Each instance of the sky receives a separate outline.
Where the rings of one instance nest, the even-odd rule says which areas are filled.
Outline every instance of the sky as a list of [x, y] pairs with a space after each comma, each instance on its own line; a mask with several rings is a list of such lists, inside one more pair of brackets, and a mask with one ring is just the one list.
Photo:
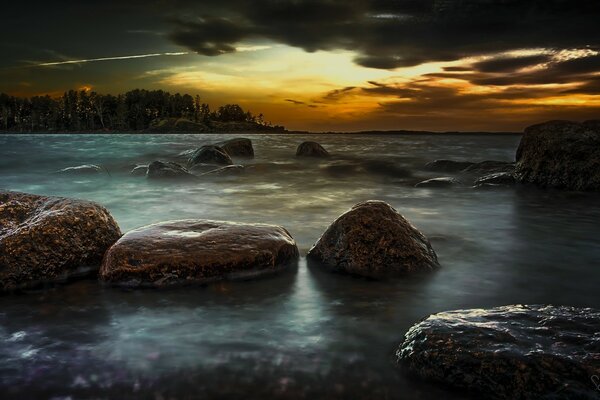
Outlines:
[[72, 88], [114, 94], [137, 88], [196, 94], [212, 106], [235, 102], [256, 114], [263, 113], [270, 122], [296, 130], [331, 131], [386, 130], [402, 129], [444, 131], [519, 131], [531, 124], [553, 119], [600, 120], [600, 0], [201, 0], [87, 0], [5, 1], [0, 11], [0, 92], [21, 96], [48, 94], [55, 97]]

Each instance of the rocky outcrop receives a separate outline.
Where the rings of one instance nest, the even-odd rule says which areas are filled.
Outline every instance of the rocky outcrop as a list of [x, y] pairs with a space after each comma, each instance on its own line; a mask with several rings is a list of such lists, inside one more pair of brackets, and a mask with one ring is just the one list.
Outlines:
[[439, 266], [437, 257], [428, 239], [387, 203], [380, 201], [366, 201], [356, 205], [336, 219], [329, 227], [307, 254], [310, 259], [317, 261], [335, 271], [348, 273], [373, 278], [400, 276], [409, 273], [436, 270]]
[[251, 140], [246, 138], [234, 138], [221, 143], [218, 145], [231, 157], [235, 157], [254, 158], [254, 151]]
[[307, 157], [313, 157], [320, 158], [329, 157], [329, 153], [318, 143], [313, 141], [308, 141], [301, 143], [298, 147], [296, 152], [296, 156]]
[[581, 123], [566, 121], [552, 121], [545, 123], [528, 127], [522, 138], [516, 154], [516, 177], [520, 182], [535, 184], [542, 187], [551, 187], [574, 190], [587, 191], [600, 191], [600, 128], [596, 122], [592, 121]]
[[597, 399], [599, 395], [592, 377], [600, 375], [600, 311], [587, 308], [515, 305], [488, 309], [459, 310], [434, 314], [415, 325], [406, 333], [404, 341], [397, 351], [398, 361], [407, 366], [409, 370], [423, 378], [441, 382], [457, 387], [479, 391], [489, 398], [514, 399]]
[[444, 159], [440, 159], [429, 163], [425, 165], [425, 169], [430, 171], [441, 172], [459, 172], [473, 165], [473, 162], [463, 161], [457, 161]]
[[513, 173], [507, 172], [500, 172], [483, 176], [479, 178], [474, 182], [474, 186], [479, 187], [509, 186], [512, 186], [516, 184], [516, 181]]
[[72, 167], [68, 167], [57, 171], [58, 174], [73, 175], [94, 175], [108, 172], [99, 166], [91, 164], [86, 164], [84, 165], [76, 166]]
[[280, 271], [296, 261], [298, 257], [298, 251], [295, 241], [285, 229], [279, 226], [259, 224], [241, 224], [230, 222], [203, 220], [179, 220], [160, 223], [144, 227], [128, 232], [108, 251], [104, 259], [100, 273], [101, 280], [120, 285], [158, 287], [185, 284], [204, 284], [220, 280], [247, 279]]
[[456, 178], [450, 177], [437, 177], [439, 178], [434, 178], [423, 181], [416, 184], [415, 187], [420, 188], [445, 188], [454, 186], [460, 183]]
[[118, 225], [106, 209], [92, 202], [58, 197], [50, 197], [21, 193], [0, 191], [0, 291], [8, 291], [35, 286], [46, 283], [97, 271], [105, 251], [122, 236]]
[[148, 179], [196, 179], [196, 177], [192, 174], [185, 168], [179, 164], [173, 162], [161, 161], [154, 161], [148, 165], [146, 175]]
[[196, 150], [190, 155], [189, 159], [188, 166], [193, 166], [197, 164], [229, 165], [234, 164], [231, 158], [221, 147], [212, 145], [206, 145], [208, 146], [203, 146]]

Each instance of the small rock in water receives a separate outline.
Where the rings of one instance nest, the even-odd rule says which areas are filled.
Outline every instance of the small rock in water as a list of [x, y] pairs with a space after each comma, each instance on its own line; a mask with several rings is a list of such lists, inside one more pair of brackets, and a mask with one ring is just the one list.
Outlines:
[[600, 397], [592, 377], [600, 375], [600, 310], [585, 308], [544, 306], [540, 305], [516, 305], [485, 309], [458, 310], [433, 314], [410, 328], [397, 352], [398, 361], [420, 377], [483, 393], [489, 398], [514, 399], [596, 399]]
[[176, 163], [172, 162], [154, 161], [147, 168], [147, 173], [146, 175], [148, 179], [196, 179], [196, 176], [190, 173], [187, 169], [180, 165]]
[[206, 145], [208, 146], [203, 146], [196, 150], [192, 153], [189, 159], [188, 166], [190, 167], [197, 164], [203, 163], [203, 164], [226, 165], [232, 165], [233, 163], [230, 156], [224, 151], [221, 147], [212, 145]]
[[203, 284], [223, 280], [247, 279], [281, 271], [297, 260], [299, 254], [295, 241], [285, 229], [279, 226], [260, 224], [243, 224], [230, 222], [203, 220], [182, 220], [159, 223], [147, 226], [128, 232], [106, 253], [100, 272], [101, 279], [118, 285], [158, 287], [186, 284]]
[[229, 156], [234, 157], [239, 157], [254, 158], [254, 151], [251, 140], [246, 138], [234, 138], [221, 143], [219, 145]]
[[231, 165], [227, 166], [211, 170], [202, 174], [201, 175], [201, 176], [208, 175], [236, 175], [240, 174], [244, 172], [245, 168], [243, 165]]
[[380, 278], [405, 275], [407, 273], [430, 271], [440, 268], [437, 257], [428, 239], [387, 203], [380, 201], [367, 201], [356, 205], [336, 219], [308, 252], [308, 257], [321, 263], [335, 271], [348, 273], [373, 278]]
[[309, 157], [313, 157], [320, 158], [329, 157], [329, 153], [318, 143], [313, 141], [308, 141], [301, 143], [298, 147], [296, 152], [296, 156]]
[[553, 121], [528, 127], [523, 135], [516, 154], [516, 175], [518, 180], [523, 183], [531, 183], [544, 187], [554, 187], [572, 190], [591, 191], [600, 191], [600, 124], [596, 121], [581, 123], [566, 121]]
[[440, 159], [429, 163], [425, 165], [425, 169], [430, 171], [443, 172], [459, 172], [473, 165], [473, 162], [461, 161], [457, 161], [444, 159]]
[[105, 251], [122, 235], [116, 222], [105, 208], [93, 202], [57, 197], [51, 197], [13, 192], [0, 192], [0, 292], [25, 288], [97, 271]]
[[434, 178], [423, 181], [416, 184], [415, 187], [422, 188], [443, 188], [455, 186], [456, 184], [460, 183], [456, 178], [450, 177], [437, 177], [439, 178]]

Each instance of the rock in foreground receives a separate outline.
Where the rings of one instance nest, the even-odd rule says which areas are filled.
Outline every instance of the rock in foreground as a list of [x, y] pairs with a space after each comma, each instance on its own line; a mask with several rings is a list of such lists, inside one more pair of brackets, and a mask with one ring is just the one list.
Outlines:
[[308, 141], [301, 143], [298, 147], [296, 152], [296, 156], [309, 157], [313, 157], [320, 158], [329, 157], [329, 153], [318, 143], [313, 141]]
[[598, 399], [598, 391], [591, 378], [600, 374], [600, 311], [586, 308], [514, 305], [488, 309], [459, 310], [434, 314], [415, 325], [406, 333], [404, 341], [397, 352], [398, 361], [406, 364], [411, 371], [424, 378], [446, 383], [456, 387], [480, 391], [490, 398], [517, 399]]
[[229, 156], [233, 157], [237, 157], [254, 158], [254, 151], [251, 140], [246, 138], [234, 138], [221, 143], [219, 145]]
[[230, 222], [203, 220], [181, 220], [160, 223], [147, 226], [128, 232], [106, 253], [99, 276], [105, 281], [125, 286], [160, 287], [184, 284], [204, 284], [221, 280], [246, 279], [280, 271], [298, 258], [298, 251], [295, 241], [283, 227], [261, 224], [241, 224]]
[[519, 181], [525, 183], [531, 183], [544, 187], [550, 187], [586, 191], [600, 191], [600, 128], [596, 122], [579, 123], [566, 121], [553, 121], [536, 125], [527, 128], [522, 138], [516, 154], [516, 176]]
[[336, 271], [373, 278], [400, 276], [410, 272], [431, 271], [439, 267], [437, 257], [427, 238], [414, 227], [390, 205], [381, 201], [367, 201], [358, 204], [335, 220], [308, 253], [308, 257], [320, 262]]
[[121, 235], [118, 225], [106, 209], [92, 202], [56, 197], [49, 197], [13, 192], [0, 192], [0, 291], [9, 291], [33, 286], [91, 272], [97, 271], [105, 252]]

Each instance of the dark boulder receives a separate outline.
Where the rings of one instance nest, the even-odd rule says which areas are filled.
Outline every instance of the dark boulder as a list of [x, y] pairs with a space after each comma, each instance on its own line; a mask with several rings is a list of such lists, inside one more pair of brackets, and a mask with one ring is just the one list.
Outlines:
[[459, 172], [473, 165], [475, 163], [464, 161], [457, 161], [444, 159], [440, 159], [429, 163], [425, 165], [425, 169], [430, 171], [441, 172]]
[[246, 138], [234, 138], [221, 143], [218, 145], [231, 157], [237, 157], [254, 158], [254, 151], [251, 140]]
[[336, 271], [374, 278], [401, 276], [407, 273], [436, 270], [439, 266], [436, 255], [427, 238], [414, 227], [390, 205], [381, 201], [366, 201], [356, 205], [336, 219], [308, 252], [308, 257]]
[[106, 209], [94, 202], [57, 197], [48, 197], [22, 193], [0, 191], [0, 291], [8, 291], [35, 286], [97, 271], [105, 251], [122, 236], [118, 225]]
[[308, 141], [301, 143], [298, 147], [296, 152], [296, 156], [309, 157], [315, 157], [320, 158], [329, 157], [329, 153], [318, 143], [313, 141]]
[[528, 127], [522, 138], [516, 154], [516, 177], [520, 182], [535, 184], [542, 187], [552, 187], [572, 190], [589, 191], [595, 191], [600, 190], [600, 125], [593, 121], [589, 121], [583, 124], [569, 121], [552, 121]]
[[434, 178], [423, 181], [416, 184], [415, 187], [420, 188], [445, 188], [454, 186], [460, 183], [456, 178], [450, 177], [437, 177], [439, 178]]
[[231, 165], [234, 163], [231, 158], [221, 147], [212, 145], [206, 145], [208, 146], [203, 146], [193, 152], [190, 156], [188, 164], [190, 167], [197, 164]]
[[516, 184], [516, 181], [513, 173], [507, 172], [500, 172], [483, 176], [479, 178], [474, 182], [474, 186], [479, 187], [486, 186], [512, 186]]
[[83, 165], [64, 168], [56, 172], [59, 174], [72, 175], [95, 175], [100, 174], [108, 172], [99, 166], [91, 164], [87, 164]]
[[203, 220], [183, 220], [159, 223], [147, 226], [128, 232], [106, 253], [100, 272], [101, 279], [118, 285], [158, 287], [185, 284], [204, 284], [220, 280], [247, 279], [280, 271], [296, 261], [299, 254], [295, 241], [285, 229], [279, 226], [259, 224], [242, 224], [230, 222]]
[[420, 377], [483, 393], [487, 398], [516, 399], [599, 399], [599, 394], [593, 378], [600, 375], [600, 311], [587, 308], [515, 305], [488, 309], [456, 310], [432, 315], [410, 328], [397, 352], [398, 361]]
[[147, 173], [146, 175], [148, 179], [196, 179], [196, 176], [190, 173], [187, 169], [180, 165], [176, 163], [172, 162], [154, 161], [147, 168]]

